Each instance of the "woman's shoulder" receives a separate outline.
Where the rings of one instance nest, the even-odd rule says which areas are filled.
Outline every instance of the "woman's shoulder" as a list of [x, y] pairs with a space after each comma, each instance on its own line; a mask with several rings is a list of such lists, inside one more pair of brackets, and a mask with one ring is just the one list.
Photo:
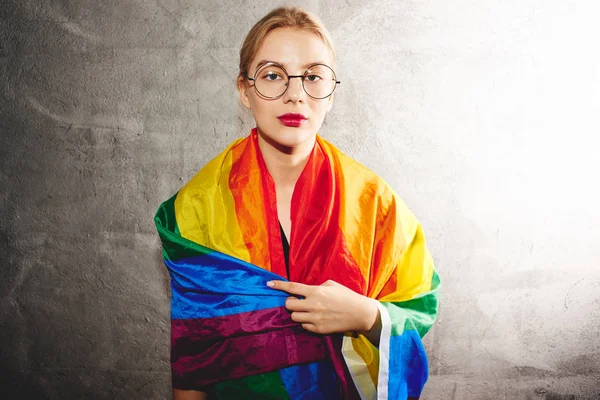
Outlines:
[[414, 218], [412, 213], [399, 194], [381, 177], [369, 168], [359, 162], [343, 152], [333, 144], [320, 138], [327, 151], [332, 155], [340, 176], [344, 183], [344, 195], [347, 201], [355, 201], [366, 206], [365, 202], [370, 202], [372, 206], [377, 208], [377, 214], [387, 215], [392, 210], [406, 218]]
[[385, 194], [387, 196], [395, 195], [395, 193], [386, 181], [369, 168], [345, 153], [336, 146], [330, 142], [320, 138], [321, 143], [325, 146], [339, 168], [339, 172], [346, 181], [352, 182], [353, 185], [361, 185], [368, 186], [371, 190], [376, 189], [377, 194]]
[[230, 159], [233, 149], [244, 144], [248, 137], [235, 140], [220, 153], [207, 163], [180, 189], [180, 193], [187, 196], [195, 196], [212, 192], [217, 190], [222, 181], [227, 178], [231, 160]]

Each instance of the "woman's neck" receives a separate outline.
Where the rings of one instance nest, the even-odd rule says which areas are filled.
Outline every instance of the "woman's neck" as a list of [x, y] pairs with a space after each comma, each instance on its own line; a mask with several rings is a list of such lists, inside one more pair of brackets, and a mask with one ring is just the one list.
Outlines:
[[271, 141], [259, 133], [258, 136], [258, 144], [267, 169], [271, 176], [277, 188], [293, 188], [307, 163], [316, 141], [316, 137], [311, 140], [293, 148], [285, 147]]

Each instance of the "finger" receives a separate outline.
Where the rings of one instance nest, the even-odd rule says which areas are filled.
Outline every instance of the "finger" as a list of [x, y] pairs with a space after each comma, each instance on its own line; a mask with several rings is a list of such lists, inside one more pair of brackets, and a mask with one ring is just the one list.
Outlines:
[[318, 325], [313, 324], [309, 322], [301, 324], [302, 328], [310, 332], [320, 334], [325, 334], [330, 333], [332, 332], [328, 332], [324, 329]]
[[292, 320], [299, 323], [303, 324], [307, 323], [311, 323], [311, 318], [310, 313], [306, 312], [293, 312], [291, 315]]
[[311, 332], [318, 333], [317, 331], [317, 327], [313, 324], [309, 323], [302, 323], [301, 325], [304, 330]]
[[302, 296], [306, 297], [312, 288], [312, 286], [303, 284], [297, 282], [293, 282], [279, 281], [276, 280], [267, 282], [267, 286], [268, 286], [274, 289], [284, 291], [288, 293]]
[[333, 280], [328, 280], [321, 285], [322, 286], [339, 286], [340, 284]]
[[286, 309], [287, 309], [291, 311], [300, 311], [302, 312], [311, 311], [309, 302], [306, 300], [299, 299], [294, 297], [288, 297], [286, 300], [285, 305]]

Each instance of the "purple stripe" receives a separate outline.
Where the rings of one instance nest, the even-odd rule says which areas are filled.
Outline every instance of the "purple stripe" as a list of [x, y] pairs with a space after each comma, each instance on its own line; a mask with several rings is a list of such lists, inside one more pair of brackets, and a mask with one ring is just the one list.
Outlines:
[[341, 351], [343, 339], [343, 335], [329, 335], [324, 337], [324, 342], [330, 359], [337, 376], [341, 391], [342, 398], [348, 400], [360, 400], [360, 396], [353, 382], [349, 371]]
[[299, 326], [297, 323], [291, 320], [290, 314], [285, 307], [274, 307], [260, 310], [210, 318], [176, 319], [171, 319], [171, 337], [173, 346], [179, 339], [191, 337], [199, 338], [203, 341], [219, 340], [226, 337], [245, 335], [267, 330], [271, 330], [279, 328]]
[[256, 374], [269, 372], [293, 365], [318, 361], [328, 357], [328, 353], [324, 341], [325, 337], [305, 331], [300, 325], [292, 321], [284, 307], [269, 309], [217, 318], [176, 320], [172, 321], [171, 363], [172, 367], [173, 387], [180, 389], [192, 389], [226, 380], [235, 379]]

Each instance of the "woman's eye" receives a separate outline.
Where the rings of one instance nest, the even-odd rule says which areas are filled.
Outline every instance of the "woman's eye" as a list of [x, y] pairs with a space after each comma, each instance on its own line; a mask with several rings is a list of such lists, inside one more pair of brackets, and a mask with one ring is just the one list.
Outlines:
[[322, 79], [317, 75], [309, 75], [305, 78], [310, 82], [314, 82], [320, 80], [318, 79]]
[[281, 77], [276, 73], [273, 72], [265, 74], [264, 79], [274, 81], [272, 80], [276, 80]]

